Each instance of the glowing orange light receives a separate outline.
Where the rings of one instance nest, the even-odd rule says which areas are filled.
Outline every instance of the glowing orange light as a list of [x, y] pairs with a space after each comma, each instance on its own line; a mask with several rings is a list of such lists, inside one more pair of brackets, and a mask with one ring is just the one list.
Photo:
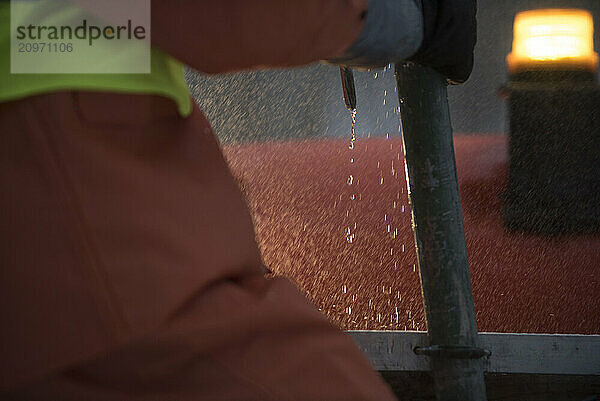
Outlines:
[[515, 19], [513, 49], [507, 58], [508, 68], [511, 73], [527, 70], [551, 69], [574, 70], [584, 69], [594, 71], [598, 69], [598, 54], [594, 53], [593, 26], [593, 18], [590, 12], [584, 10], [568, 9], [545, 9], [543, 10], [533, 10], [519, 13]]

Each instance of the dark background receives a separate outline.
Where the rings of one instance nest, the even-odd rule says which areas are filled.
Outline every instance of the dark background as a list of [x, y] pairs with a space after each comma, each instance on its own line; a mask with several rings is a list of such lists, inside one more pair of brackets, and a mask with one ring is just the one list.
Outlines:
[[[228, 142], [321, 137], [328, 136], [350, 136], [350, 115], [344, 106], [338, 67], [316, 64], [304, 68], [264, 71], [208, 76], [189, 70], [186, 75], [192, 94], [211, 121], [221, 141]], [[518, 11], [541, 7], [584, 8], [591, 11], [595, 20], [595, 49], [600, 52], [600, 0], [479, 0], [478, 23], [478, 39], [475, 66], [471, 79], [464, 85], [449, 88], [450, 105], [455, 133], [504, 133], [507, 129], [505, 103], [497, 95], [497, 91], [507, 80], [505, 58], [512, 48], [512, 28], [514, 17]], [[392, 68], [384, 71], [355, 72], [358, 103], [357, 132], [361, 138], [370, 135], [397, 135], [399, 131], [399, 117], [396, 112], [398, 103]]]

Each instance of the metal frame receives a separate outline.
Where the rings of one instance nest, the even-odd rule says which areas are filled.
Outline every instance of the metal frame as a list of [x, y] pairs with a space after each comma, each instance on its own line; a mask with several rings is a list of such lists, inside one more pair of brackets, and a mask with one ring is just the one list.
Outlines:
[[[491, 352], [491, 356], [483, 358], [484, 371], [490, 373], [562, 375], [593, 375], [600, 376], [600, 335], [538, 334], [496, 333], [479, 333], [480, 346]], [[350, 335], [378, 371], [398, 371], [417, 372], [430, 370], [429, 357], [415, 354], [414, 348], [428, 346], [427, 332], [405, 331], [348, 331]]]

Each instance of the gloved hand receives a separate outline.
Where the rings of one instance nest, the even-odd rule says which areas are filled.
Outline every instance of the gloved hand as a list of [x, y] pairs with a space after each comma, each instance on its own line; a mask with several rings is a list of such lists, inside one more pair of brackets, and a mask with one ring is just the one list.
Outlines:
[[350, 67], [369, 68], [381, 68], [391, 63], [404, 60], [415, 54], [420, 47], [424, 36], [423, 16], [421, 9], [421, 0], [367, 0], [368, 8], [365, 16], [363, 29], [354, 44], [340, 57], [326, 61], [331, 63]]
[[368, 0], [368, 7], [363, 30], [354, 44], [339, 58], [327, 60], [332, 63], [351, 67], [368, 68], [379, 68], [391, 63], [410, 61], [432, 67], [442, 74], [451, 84], [462, 83], [469, 77], [473, 67], [473, 52], [476, 40], [476, 0]]
[[421, 0], [424, 20], [425, 33], [422, 45], [416, 54], [409, 58], [409, 60], [424, 65], [432, 67], [445, 76], [449, 83], [458, 84], [466, 81], [469, 77], [473, 68], [474, 52], [477, 36], [476, 14], [477, 10], [477, 0]]

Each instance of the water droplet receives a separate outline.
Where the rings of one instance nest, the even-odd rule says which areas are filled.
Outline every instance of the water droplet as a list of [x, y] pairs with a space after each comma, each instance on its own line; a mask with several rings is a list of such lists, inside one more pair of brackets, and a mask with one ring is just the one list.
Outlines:
[[356, 139], [355, 130], [356, 116], [357, 112], [356, 110], [352, 110], [352, 116], [351, 135], [351, 142], [349, 146], [349, 149], [353, 151], [354, 147]]
[[346, 239], [348, 243], [353, 243], [353, 242], [355, 238], [355, 234], [351, 232], [351, 231], [350, 227], [347, 227], [346, 232]]
[[347, 180], [348, 185], [352, 185], [354, 180], [354, 179], [353, 175], [350, 175]]

